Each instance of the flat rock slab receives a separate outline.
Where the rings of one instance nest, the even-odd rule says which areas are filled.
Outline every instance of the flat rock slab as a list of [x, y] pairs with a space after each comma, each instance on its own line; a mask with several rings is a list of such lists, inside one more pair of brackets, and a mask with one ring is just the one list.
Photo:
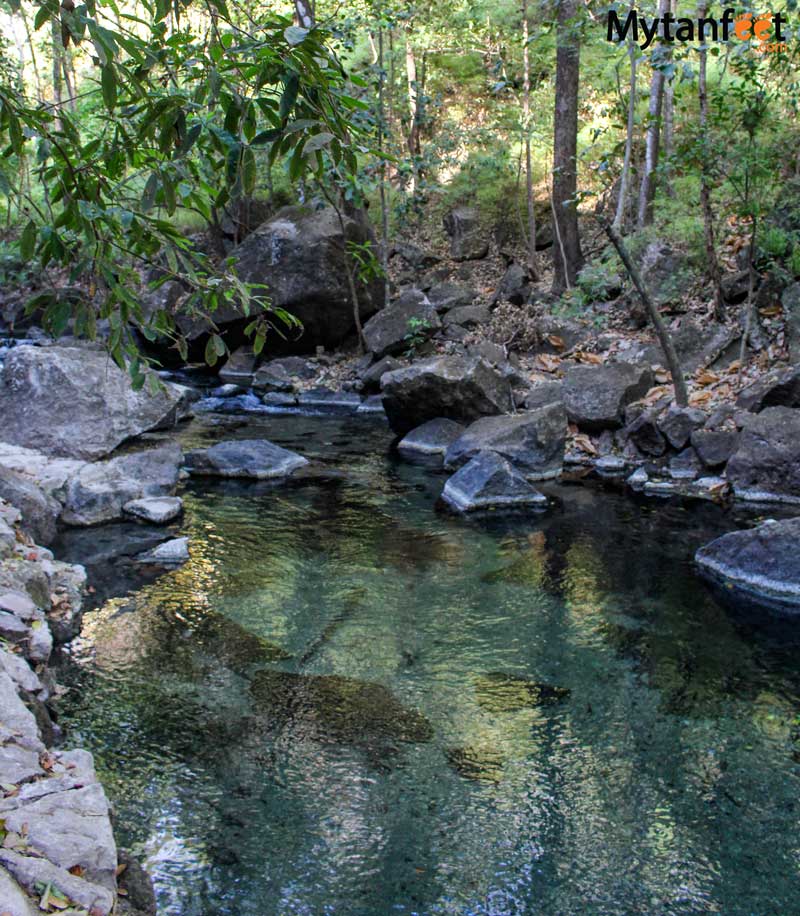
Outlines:
[[478, 455], [456, 472], [445, 484], [441, 497], [449, 506], [459, 512], [466, 512], [495, 509], [534, 508], [542, 509], [547, 506], [547, 498], [533, 487], [522, 474], [504, 458], [493, 452], [486, 452]]
[[166, 524], [178, 517], [183, 512], [183, 500], [179, 497], [164, 497], [162, 498], [145, 498], [128, 502], [123, 507], [124, 513], [133, 517], [150, 523], [159, 525]]
[[425, 423], [408, 433], [398, 444], [398, 450], [404, 455], [444, 456], [447, 450], [465, 431], [465, 426], [447, 418], [436, 418]]
[[206, 475], [224, 477], [267, 479], [286, 477], [308, 464], [308, 459], [263, 439], [227, 440], [204, 450], [197, 450], [187, 454], [187, 465], [191, 473], [198, 475]]
[[767, 522], [754, 529], [732, 532], [716, 539], [696, 552], [695, 560], [701, 572], [708, 577], [740, 593], [751, 602], [794, 615], [800, 615], [800, 517], [788, 520]]

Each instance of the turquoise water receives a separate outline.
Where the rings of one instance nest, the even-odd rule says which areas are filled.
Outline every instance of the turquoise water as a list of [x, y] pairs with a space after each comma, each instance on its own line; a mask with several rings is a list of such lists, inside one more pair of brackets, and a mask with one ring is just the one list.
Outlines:
[[155, 580], [134, 579], [124, 561], [97, 557], [97, 545], [119, 535], [108, 529], [65, 538], [60, 551], [88, 562], [98, 584], [97, 604], [60, 678], [73, 688], [60, 706], [70, 743], [90, 747], [115, 807], [119, 839], [145, 861], [155, 880], [161, 914], [172, 916], [407, 916], [539, 914], [800, 914], [800, 641], [790, 624], [760, 625], [737, 619], [716, 604], [691, 568], [693, 549], [736, 522], [713, 505], [690, 511], [665, 503], [641, 503], [585, 484], [551, 486], [556, 505], [546, 516], [467, 522], [436, 511], [443, 476], [393, 458], [390, 434], [377, 421], [288, 418], [258, 418], [246, 429], [192, 427], [183, 434], [190, 444], [229, 435], [264, 435], [318, 460], [314, 472], [286, 486], [203, 481], [188, 485], [183, 529], [191, 536], [192, 562]]

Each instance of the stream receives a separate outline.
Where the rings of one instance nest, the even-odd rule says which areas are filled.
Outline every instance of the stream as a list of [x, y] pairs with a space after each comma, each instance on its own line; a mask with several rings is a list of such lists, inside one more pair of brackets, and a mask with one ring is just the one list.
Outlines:
[[254, 416], [246, 428], [194, 421], [180, 433], [187, 447], [235, 436], [263, 436], [314, 459], [314, 471], [284, 484], [191, 479], [183, 490], [186, 512], [179, 529], [190, 536], [191, 562], [164, 575], [136, 571], [117, 548], [155, 535], [142, 526], [120, 525], [65, 533], [54, 547], [57, 557], [87, 564], [97, 603], [57, 675], [68, 690], [58, 707], [69, 745], [88, 747], [116, 811], [117, 840], [141, 858], [154, 878], [161, 916], [498, 916], [596, 914], [787, 914], [799, 912], [800, 879], [800, 627], [740, 619], [717, 604], [691, 567], [694, 549], [738, 522], [718, 506], [644, 502], [586, 483], [547, 485], [556, 505], [548, 514], [466, 521], [435, 509], [444, 474], [396, 459], [389, 430], [378, 420]]

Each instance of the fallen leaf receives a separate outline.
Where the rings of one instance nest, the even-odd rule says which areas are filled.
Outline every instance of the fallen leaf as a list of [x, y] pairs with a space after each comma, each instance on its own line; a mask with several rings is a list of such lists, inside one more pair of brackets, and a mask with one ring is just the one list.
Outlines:
[[581, 449], [583, 451], [591, 455], [596, 456], [598, 451], [595, 445], [589, 436], [585, 434], [576, 435], [573, 440], [574, 445]]
[[560, 367], [562, 362], [560, 357], [549, 354], [540, 354], [537, 358], [537, 362], [546, 372], [556, 372]]
[[559, 351], [563, 351], [566, 346], [565, 342], [562, 337], [554, 334], [546, 335], [545, 339], [549, 344]]

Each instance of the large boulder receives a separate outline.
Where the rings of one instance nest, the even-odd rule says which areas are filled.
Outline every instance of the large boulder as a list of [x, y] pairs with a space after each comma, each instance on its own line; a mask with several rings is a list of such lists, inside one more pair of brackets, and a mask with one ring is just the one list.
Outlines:
[[718, 468], [726, 464], [738, 447], [739, 433], [733, 430], [698, 429], [691, 433], [691, 444], [703, 465], [710, 469]]
[[234, 477], [264, 479], [280, 478], [288, 476], [298, 469], [308, 464], [307, 459], [266, 440], [250, 439], [224, 441], [207, 449], [191, 451], [187, 455], [187, 464], [192, 474], [225, 477]]
[[446, 481], [441, 498], [452, 508], [459, 512], [520, 508], [545, 508], [548, 500], [529, 483], [527, 479], [505, 459], [495, 452], [485, 452], [477, 455]]
[[182, 453], [178, 445], [171, 443], [157, 448], [121, 456], [105, 461], [85, 465], [77, 475], [67, 483], [64, 507], [61, 518], [65, 524], [76, 526], [94, 525], [122, 518], [125, 504], [148, 497], [158, 497], [170, 495], [178, 484]]
[[457, 207], [446, 215], [443, 220], [444, 228], [450, 239], [451, 257], [455, 260], [461, 261], [485, 258], [488, 253], [489, 245], [488, 238], [481, 226], [478, 212], [472, 207]]
[[[248, 236], [232, 253], [236, 271], [243, 282], [267, 284], [272, 308], [286, 309], [303, 323], [303, 331], [294, 344], [299, 352], [312, 352], [317, 345], [333, 347], [355, 330], [353, 310], [344, 257], [347, 242], [362, 244], [375, 241], [366, 220], [344, 215], [344, 234], [337, 213], [330, 208], [315, 211], [300, 207], [286, 207]], [[360, 317], [364, 321], [385, 304], [383, 280], [374, 280], [368, 284], [358, 283]], [[225, 307], [213, 316], [216, 324], [248, 321], [237, 309]]]
[[147, 384], [139, 391], [134, 391], [129, 375], [123, 371], [104, 353], [86, 349], [51, 346], [14, 348], [5, 359], [0, 377], [0, 441], [33, 448], [50, 455], [93, 460], [107, 455], [124, 441], [145, 431], [174, 425], [183, 411], [183, 389], [163, 382], [157, 393], [151, 393]]
[[790, 407], [800, 407], [800, 366], [794, 366], [789, 368], [776, 370], [767, 374], [743, 390], [737, 398], [737, 406], [756, 413], [767, 407], [779, 406]]
[[736, 495], [746, 499], [758, 500], [800, 502], [800, 410], [783, 407], [765, 408], [761, 413], [746, 417], [737, 449], [728, 462], [726, 476], [732, 484]]
[[653, 377], [649, 368], [625, 363], [612, 363], [601, 366], [575, 366], [566, 371], [563, 388], [563, 398], [570, 420], [587, 431], [601, 431], [608, 428], [616, 428], [621, 425], [624, 408], [645, 395], [652, 385]]
[[0, 461], [0, 498], [19, 509], [22, 514], [22, 526], [31, 536], [36, 544], [49, 545], [56, 536], [56, 523], [61, 511], [60, 503], [42, 489], [30, 475], [3, 467]]
[[436, 418], [425, 423], [408, 433], [398, 444], [398, 451], [407, 456], [435, 456], [443, 459], [448, 449], [464, 432], [464, 426], [452, 420], [445, 418]]
[[368, 349], [378, 358], [399, 353], [410, 346], [409, 339], [411, 335], [427, 335], [440, 327], [440, 321], [437, 311], [422, 291], [415, 289], [409, 289], [366, 322], [363, 328], [364, 338]]
[[747, 603], [754, 603], [793, 614], [800, 614], [800, 517], [788, 520], [767, 522], [754, 529], [732, 532], [720, 537], [698, 550], [695, 556], [696, 563], [703, 574], [726, 587], [721, 593], [732, 591]]
[[381, 381], [382, 377], [387, 373], [395, 370], [401, 368], [401, 363], [390, 355], [379, 360], [368, 367], [361, 377], [362, 389], [363, 393], [376, 393], [380, 391]]
[[562, 471], [567, 427], [567, 418], [562, 404], [557, 403], [532, 411], [513, 415], [485, 417], [474, 422], [448, 449], [445, 456], [445, 468], [457, 469], [482, 452], [494, 452], [507, 459], [516, 468], [529, 478], [543, 479], [557, 476]]
[[469, 422], [483, 416], [499, 414], [510, 411], [513, 405], [511, 387], [507, 379], [498, 371], [482, 359], [453, 356], [431, 358], [383, 375], [382, 381], [383, 402], [391, 428], [401, 436], [425, 422], [441, 416], [461, 422]]

